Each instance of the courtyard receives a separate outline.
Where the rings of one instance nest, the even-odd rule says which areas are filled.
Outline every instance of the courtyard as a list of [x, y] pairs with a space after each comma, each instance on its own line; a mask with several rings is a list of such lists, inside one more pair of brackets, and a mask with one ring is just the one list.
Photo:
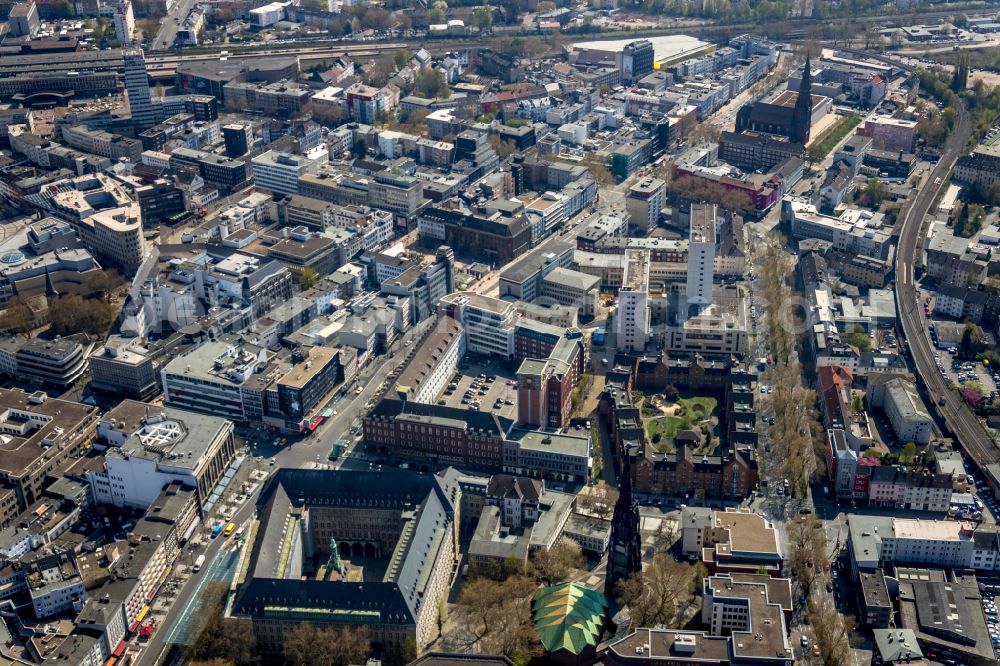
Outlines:
[[647, 437], [661, 452], [668, 453], [676, 450], [679, 436], [698, 453], [711, 454], [719, 442], [718, 431], [718, 400], [711, 396], [682, 393], [674, 402], [662, 394], [642, 395], [636, 404], [640, 405], [641, 414]]

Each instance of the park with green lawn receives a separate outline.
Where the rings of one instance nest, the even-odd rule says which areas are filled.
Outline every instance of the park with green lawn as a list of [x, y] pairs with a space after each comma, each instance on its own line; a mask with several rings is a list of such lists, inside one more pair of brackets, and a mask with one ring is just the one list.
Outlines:
[[719, 439], [716, 431], [719, 423], [718, 414], [718, 401], [715, 397], [690, 393], [681, 393], [676, 400], [670, 400], [663, 394], [644, 395], [634, 396], [639, 404], [647, 438], [660, 451], [666, 453], [676, 450], [674, 440], [681, 431], [692, 431], [701, 434], [703, 445], [695, 453], [711, 454], [715, 451], [713, 443], [718, 443]]

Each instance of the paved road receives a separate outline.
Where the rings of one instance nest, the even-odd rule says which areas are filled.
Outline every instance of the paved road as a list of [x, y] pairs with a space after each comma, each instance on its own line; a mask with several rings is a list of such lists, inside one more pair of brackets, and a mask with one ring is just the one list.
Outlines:
[[196, 0], [178, 0], [162, 20], [156, 35], [149, 44], [149, 51], [153, 52], [170, 50], [173, 46], [177, 31], [187, 17]]
[[958, 157], [965, 151], [968, 139], [972, 131], [972, 120], [962, 104], [956, 122], [939, 162], [932, 170], [926, 186], [920, 190], [902, 221], [896, 257], [896, 304], [904, 335], [918, 375], [923, 382], [931, 400], [937, 403], [938, 412], [964, 449], [980, 467], [1000, 461], [1000, 452], [975, 416], [966, 408], [958, 394], [950, 389], [947, 381], [937, 369], [930, 340], [927, 335], [928, 323], [918, 302], [914, 274], [920, 260], [919, 256], [923, 225], [927, 214]]
[[[311, 436], [276, 450], [262, 449], [250, 452], [262, 456], [261, 462], [249, 457], [244, 464], [264, 470], [282, 468], [307, 468], [328, 463], [327, 457], [334, 442], [344, 436], [363, 409], [367, 401], [373, 397], [387, 376], [403, 358], [397, 351], [395, 357], [379, 356], [359, 374], [357, 384], [363, 387], [359, 395], [351, 391], [338, 401], [335, 407], [338, 413], [319, 427]], [[166, 617], [160, 621], [160, 628], [149, 641], [139, 658], [139, 666], [153, 666], [163, 650], [166, 638], [172, 638], [170, 628], [177, 624], [185, 614], [197, 608], [196, 596], [201, 590], [200, 575], [194, 575], [181, 587]], [[192, 560], [202, 553], [207, 557], [204, 573], [210, 572], [221, 547], [230, 543], [229, 539], [220, 538], [209, 540], [203, 549], [195, 550], [188, 559]], [[259, 489], [240, 506], [231, 521], [241, 524], [252, 517]], [[370, 461], [361, 453], [353, 448], [349, 457], [340, 461], [339, 466], [345, 469], [367, 469]], [[405, 348], [406, 340], [414, 340], [433, 324], [428, 320], [408, 330], [398, 341], [399, 348]], [[276, 464], [269, 464], [272, 456]], [[229, 555], [224, 552], [221, 557]]]
[[[158, 629], [144, 646], [137, 662], [139, 666], [153, 666], [166, 646], [164, 641], [173, 634], [173, 629], [198, 602], [193, 593], [202, 589], [201, 576], [209, 574], [209, 569], [217, 566], [216, 557], [227, 557], [228, 551], [220, 553], [222, 547], [232, 547], [233, 541], [220, 536], [209, 540], [204, 546], [195, 549], [183, 558], [185, 562], [192, 562], [200, 553], [205, 555], [206, 567], [201, 574], [192, 574], [183, 586], [178, 589], [177, 595], [166, 616], [160, 620]], [[241, 524], [251, 517], [256, 494], [234, 514], [232, 521]]]

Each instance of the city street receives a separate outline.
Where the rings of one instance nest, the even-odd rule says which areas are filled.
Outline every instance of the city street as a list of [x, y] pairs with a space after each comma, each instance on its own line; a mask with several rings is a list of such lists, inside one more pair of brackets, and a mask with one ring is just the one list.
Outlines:
[[148, 49], [151, 52], [172, 50], [177, 31], [184, 22], [195, 4], [195, 0], [177, 0], [162, 20], [156, 35], [149, 44]]
[[[268, 436], [248, 450], [243, 468], [267, 472], [285, 467], [292, 468], [306, 468], [330, 464], [327, 457], [334, 442], [343, 437], [351, 442], [351, 448], [335, 465], [340, 468], [356, 470], [369, 468], [372, 464], [347, 436], [352, 425], [364, 411], [365, 406], [376, 394], [387, 377], [402, 359], [397, 350], [394, 356], [384, 355], [374, 357], [372, 363], [362, 370], [344, 397], [336, 401], [337, 414], [323, 423], [309, 436], [276, 448]], [[216, 564], [216, 558], [226, 558], [230, 554], [222, 548], [234, 540], [218, 537], [212, 539], [207, 536], [208, 531], [220, 518], [214, 515], [204, 521], [200, 532], [204, 547], [192, 549], [183, 556], [181, 570], [186, 571], [200, 553], [205, 555], [205, 571], [182, 578], [176, 592], [176, 596], [166, 616], [157, 622], [160, 627], [172, 627], [192, 609], [199, 606], [198, 594], [204, 589], [200, 582], [207, 571], [226, 568]], [[169, 631], [159, 630], [145, 645], [138, 662], [141, 666], [153, 666], [167, 646], [164, 641], [171, 636]], [[229, 520], [240, 525], [251, 519], [261, 484], [246, 498]], [[433, 326], [433, 319], [429, 319], [411, 328], [394, 343], [393, 350], [413, 348], [414, 344], [406, 347], [406, 341], [415, 341]], [[355, 394], [355, 386], [362, 386], [361, 394]]]

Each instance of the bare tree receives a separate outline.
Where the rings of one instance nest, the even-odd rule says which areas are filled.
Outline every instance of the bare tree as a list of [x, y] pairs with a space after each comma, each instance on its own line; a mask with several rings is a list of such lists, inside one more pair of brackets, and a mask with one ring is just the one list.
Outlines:
[[118, 272], [113, 269], [108, 270], [94, 271], [86, 278], [84, 285], [87, 291], [91, 294], [101, 294], [106, 302], [110, 302], [113, 292], [124, 284], [124, 280]]
[[197, 637], [195, 644], [186, 651], [185, 657], [193, 662], [206, 661], [211, 664], [220, 660], [235, 666], [249, 666], [257, 663], [256, 648], [253, 632], [247, 621], [224, 618], [222, 613], [229, 587], [222, 583], [211, 583], [205, 586], [203, 608], [198, 614]]
[[364, 661], [369, 654], [370, 644], [366, 630], [359, 627], [342, 627], [320, 626], [310, 623], [302, 623], [292, 630], [284, 639], [283, 654], [289, 666], [343, 666]]
[[340, 107], [319, 106], [313, 103], [306, 104], [305, 109], [315, 121], [328, 127], [337, 127], [345, 121], [347, 116], [346, 110]]
[[656, 555], [645, 569], [619, 584], [618, 591], [620, 604], [629, 607], [634, 626], [658, 626], [675, 627], [678, 619], [678, 609], [681, 604], [689, 601], [695, 589], [695, 584], [699, 576], [697, 569], [684, 563], [677, 562], [667, 555], [661, 553]]
[[819, 651], [819, 659], [823, 666], [837, 666], [850, 662], [850, 635], [855, 625], [854, 617], [842, 615], [833, 604], [829, 596], [816, 596], [809, 599], [807, 610], [814, 636], [815, 644]]
[[7, 307], [0, 316], [0, 329], [10, 330], [17, 334], [29, 337], [34, 327], [35, 319], [35, 314], [29, 303], [22, 296], [15, 296], [8, 303]]
[[789, 564], [796, 579], [799, 583], [804, 594], [811, 597], [811, 591], [814, 583], [822, 574], [827, 560], [825, 532], [822, 528], [822, 524], [815, 516], [810, 514], [788, 523], [788, 536], [790, 544], [790, 553]]
[[602, 163], [593, 157], [589, 156], [580, 161], [581, 166], [586, 167], [591, 175], [599, 186], [609, 186], [614, 185], [615, 179], [607, 165]]
[[581, 569], [585, 566], [585, 560], [580, 544], [570, 539], [564, 538], [549, 549], [540, 549], [531, 559], [529, 563], [532, 576], [541, 583], [548, 585], [558, 584], [567, 581], [574, 571]]
[[101, 334], [106, 333], [114, 319], [115, 313], [111, 306], [102, 299], [83, 299], [77, 294], [66, 294], [55, 299], [50, 305], [50, 319], [52, 330], [59, 335], [69, 335], [78, 333]]
[[576, 503], [579, 510], [596, 516], [603, 519], [609, 519], [613, 513], [614, 507], [618, 497], [617, 489], [602, 481], [588, 488], [577, 496]]
[[513, 142], [502, 139], [499, 135], [491, 134], [488, 138], [488, 142], [493, 148], [500, 158], [504, 159], [517, 151], [516, 147]]
[[540, 654], [540, 646], [532, 628], [531, 600], [537, 587], [529, 578], [522, 576], [511, 576], [502, 582], [474, 576], [465, 582], [455, 613], [456, 622], [465, 636], [467, 647], [485, 653], [502, 654], [515, 658], [520, 663]]

